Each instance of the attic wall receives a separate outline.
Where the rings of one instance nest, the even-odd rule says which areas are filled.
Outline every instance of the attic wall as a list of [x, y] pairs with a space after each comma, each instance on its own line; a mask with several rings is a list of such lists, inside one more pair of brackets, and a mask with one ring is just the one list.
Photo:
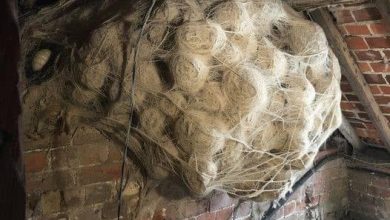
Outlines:
[[[72, 145], [70, 136], [59, 136], [52, 140], [47, 139], [43, 140], [35, 141], [28, 139], [24, 141], [24, 158], [26, 173], [27, 208], [27, 219], [80, 219], [84, 220], [91, 219], [116, 219], [117, 207], [116, 203], [117, 199], [118, 180], [121, 174], [121, 154], [118, 146], [111, 142], [94, 130], [84, 129], [78, 129], [72, 140]], [[130, 195], [129, 199], [125, 197], [125, 201], [134, 202]], [[132, 211], [124, 208], [124, 216], [128, 212]], [[128, 202], [125, 206], [132, 207]], [[133, 171], [133, 176], [137, 173]]]
[[[72, 142], [70, 136], [59, 136], [55, 140], [25, 141], [25, 149], [24, 156], [26, 171], [26, 188], [28, 193], [26, 210], [28, 219], [80, 219], [85, 220], [116, 219], [118, 184], [120, 176], [121, 155], [118, 147], [94, 130], [86, 129], [79, 129], [74, 136]], [[188, 196], [187, 192], [179, 183], [165, 182], [147, 196], [145, 204], [140, 219], [147, 219], [154, 215], [154, 219], [165, 210], [166, 219], [183, 219], [188, 218], [193, 220], [208, 219], [255, 219], [269, 207], [269, 203], [242, 202], [230, 197], [226, 193], [214, 192], [209, 198], [201, 199], [195, 199]], [[343, 159], [336, 159], [326, 164], [302, 186], [292, 196], [278, 212], [274, 215], [274, 219], [304, 219], [304, 216], [321, 217], [325, 219], [339, 219], [344, 215], [348, 205], [348, 186], [347, 171]], [[139, 198], [137, 190], [124, 196], [123, 213], [124, 219], [129, 219]], [[329, 151], [321, 151], [320, 156], [325, 154]], [[136, 171], [131, 172], [134, 176]]]
[[[365, 1], [367, 2], [357, 4], [341, 5], [331, 7], [330, 10], [333, 14], [340, 32], [342, 33], [351, 53], [355, 59], [367, 82], [370, 85], [371, 91], [385, 116], [390, 121], [390, 66], [389, 62], [390, 58], [390, 30], [387, 30], [380, 14], [375, 5], [374, 1]], [[355, 128], [357, 133], [364, 141], [375, 144], [383, 145], [378, 133], [363, 106], [359, 101], [358, 95], [354, 93], [345, 77], [342, 77], [341, 87], [343, 94], [341, 106], [344, 114]]]
[[349, 182], [349, 186], [348, 195], [350, 201], [349, 210], [351, 219], [365, 219], [369, 220], [380, 219], [390, 219], [390, 176], [380, 175], [359, 170], [348, 169]]

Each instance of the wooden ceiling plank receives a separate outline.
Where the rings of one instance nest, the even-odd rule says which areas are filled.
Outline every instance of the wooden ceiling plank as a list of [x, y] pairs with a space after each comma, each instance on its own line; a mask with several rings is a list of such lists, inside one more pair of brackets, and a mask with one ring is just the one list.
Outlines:
[[342, 36], [335, 25], [332, 17], [327, 9], [323, 8], [310, 12], [312, 19], [322, 27], [328, 39], [329, 43], [339, 60], [340, 64], [343, 68], [342, 74], [346, 77], [355, 93], [358, 97], [380, 135], [381, 139], [385, 145], [385, 147], [390, 153], [390, 128], [388, 125], [388, 121], [382, 113], [373, 95], [370, 90], [369, 86], [351, 54], [347, 45]]

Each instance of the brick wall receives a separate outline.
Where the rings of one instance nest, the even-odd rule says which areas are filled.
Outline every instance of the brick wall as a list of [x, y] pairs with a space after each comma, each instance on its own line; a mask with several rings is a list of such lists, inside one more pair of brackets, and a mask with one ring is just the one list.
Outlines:
[[[365, 3], [341, 5], [330, 8], [335, 18], [338, 27], [350, 49], [350, 52], [357, 62], [367, 82], [370, 86], [372, 92], [384, 115], [390, 120], [390, 28], [386, 27], [379, 12], [375, 7], [374, 1], [366, 1]], [[343, 76], [341, 86], [343, 93], [342, 103], [341, 104], [344, 114], [355, 128], [358, 135], [367, 142], [383, 145], [376, 130], [355, 93], [352, 90], [347, 80]]]
[[[117, 211], [117, 200], [118, 184], [121, 172], [121, 155], [119, 147], [94, 130], [90, 129], [78, 129], [72, 140], [69, 136], [61, 136], [54, 139], [47, 139], [36, 141], [27, 138], [23, 140], [25, 169], [26, 173], [27, 207], [27, 219], [40, 219], [44, 220], [53, 219], [78, 219], [83, 220], [116, 219]], [[136, 203], [136, 198], [129, 198], [133, 196], [137, 193], [132, 192], [128, 193], [130, 197], [125, 199], [126, 204], [123, 212], [123, 216], [128, 217]], [[133, 176], [138, 172], [132, 172]]]
[[349, 208], [349, 213], [350, 219], [355, 220], [365, 219], [366, 220], [371, 220], [390, 219], [390, 171], [388, 175], [383, 175], [371, 172], [353, 169], [348, 169], [349, 183], [349, 190], [348, 195], [350, 203]]
[[[275, 214], [271, 219], [286, 219], [290, 220], [295, 219], [300, 220], [306, 217], [316, 219], [340, 219], [345, 215], [348, 208], [348, 182], [346, 166], [344, 160], [340, 158], [327, 163], [322, 167], [297, 190], [290, 198]], [[213, 192], [209, 198], [201, 199], [192, 199], [186, 195], [185, 190], [173, 183], [167, 183], [156, 191], [165, 192], [170, 195], [176, 195], [178, 198], [174, 200], [170, 199], [161, 198], [161, 193], [156, 193], [149, 198], [148, 201], [158, 201], [150, 207], [142, 214], [142, 219], [152, 219], [152, 216], [161, 215], [163, 212], [165, 217], [161, 217], [156, 219], [181, 219], [200, 220], [255, 219], [260, 219], [262, 215], [270, 206], [270, 202], [241, 202], [237, 199], [233, 198], [222, 192]]]

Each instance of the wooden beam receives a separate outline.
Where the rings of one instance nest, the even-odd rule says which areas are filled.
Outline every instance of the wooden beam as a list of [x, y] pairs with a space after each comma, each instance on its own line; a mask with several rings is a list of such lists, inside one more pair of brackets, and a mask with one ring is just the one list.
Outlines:
[[295, 10], [300, 11], [301, 11], [318, 8], [325, 7], [333, 5], [341, 4], [356, 3], [362, 2], [365, 0], [285, 0], [285, 2], [292, 6]]
[[390, 128], [387, 120], [382, 113], [370, 90], [370, 89], [354, 59], [351, 55], [348, 47], [342, 36], [335, 25], [332, 17], [327, 9], [318, 9], [311, 12], [310, 14], [313, 20], [319, 24], [323, 29], [327, 37], [329, 43], [339, 60], [341, 67], [343, 68], [342, 73], [348, 80], [353, 90], [359, 98], [360, 102], [361, 102], [376, 128], [379, 133], [382, 140], [386, 148], [390, 153]]
[[342, 123], [340, 127], [339, 126], [339, 130], [345, 138], [352, 146], [355, 150], [360, 151], [360, 152], [364, 150], [366, 146], [360, 139], [356, 133], [354, 129], [346, 118], [343, 115], [342, 119]]
[[390, 31], [390, 0], [376, 0], [376, 6], [380, 13], [382, 17], [382, 19], [387, 27], [387, 30]]

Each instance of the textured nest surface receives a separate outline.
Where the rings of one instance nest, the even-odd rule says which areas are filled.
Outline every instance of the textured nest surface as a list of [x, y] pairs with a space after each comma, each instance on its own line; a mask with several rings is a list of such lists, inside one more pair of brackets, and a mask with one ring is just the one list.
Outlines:
[[[24, 25], [25, 53], [32, 51], [30, 42], [53, 41], [63, 48], [55, 64], [55, 76], [37, 86], [28, 86], [26, 94], [31, 101], [25, 104], [26, 111], [36, 113], [23, 115], [32, 123], [25, 129], [33, 136], [57, 132], [59, 120], [61, 127], [71, 130], [81, 124], [92, 126], [120, 142], [129, 146], [131, 153], [137, 157], [152, 178], [162, 179], [172, 175], [180, 177], [193, 194], [203, 196], [215, 189], [222, 190], [239, 197], [260, 200], [274, 199], [288, 191], [296, 179], [310, 166], [320, 146], [341, 123], [340, 98], [340, 71], [338, 61], [328, 46], [324, 33], [318, 25], [306, 20], [280, 1], [266, 0], [205, 1], [201, 3], [194, 0], [167, 0], [155, 5], [149, 20], [144, 21], [145, 9], [141, 7], [138, 12], [128, 15], [126, 10], [118, 11], [115, 15], [95, 26], [84, 25], [89, 38], [80, 40], [77, 34], [69, 36], [68, 32], [54, 31], [55, 25], [72, 23], [72, 18], [85, 24], [98, 13], [110, 14], [110, 5], [90, 11], [91, 6], [72, 13], [55, 24], [46, 20], [47, 26], [40, 25], [44, 17], [64, 8], [68, 3], [56, 5], [32, 18]], [[127, 127], [131, 110], [134, 115], [131, 128]], [[126, 137], [127, 129], [131, 130], [131, 137]], [[133, 68], [136, 76], [133, 83], [132, 75]]]

